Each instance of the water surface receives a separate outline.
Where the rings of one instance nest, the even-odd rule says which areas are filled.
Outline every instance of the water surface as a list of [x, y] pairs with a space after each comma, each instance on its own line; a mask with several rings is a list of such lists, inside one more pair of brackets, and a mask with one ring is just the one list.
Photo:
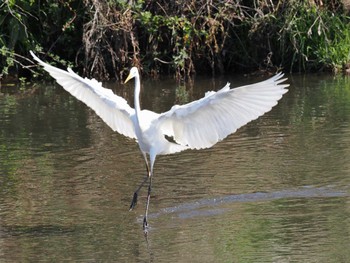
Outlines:
[[[57, 86], [37, 83], [26, 90], [16, 91], [11, 88], [0, 88], [0, 262], [59, 262], [63, 261], [82, 262], [337, 262], [350, 262], [350, 224], [350, 79], [342, 76], [309, 75], [305, 76], [289, 76], [290, 90], [271, 112], [245, 126], [212, 148], [199, 151], [187, 151], [174, 155], [157, 157], [150, 211], [148, 244], [143, 236], [142, 223], [146, 190], [142, 191], [136, 210], [128, 212], [132, 194], [145, 175], [143, 160], [135, 142], [111, 131], [92, 111]], [[229, 80], [232, 86], [251, 83], [260, 79], [235, 77], [214, 79], [197, 79], [190, 85], [181, 87], [171, 80], [145, 81], [143, 85], [142, 106], [158, 112], [167, 110], [175, 103], [201, 98], [205, 91], [221, 88]], [[109, 83], [109, 87], [132, 103], [132, 87]]]

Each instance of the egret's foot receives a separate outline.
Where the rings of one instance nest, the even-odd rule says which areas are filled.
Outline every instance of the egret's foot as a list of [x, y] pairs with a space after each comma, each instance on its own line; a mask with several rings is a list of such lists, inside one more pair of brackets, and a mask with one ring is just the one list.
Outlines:
[[147, 219], [148, 218], [144, 217], [143, 222], [143, 229], [146, 234], [148, 229], [148, 224]]
[[133, 196], [133, 197], [129, 210], [130, 211], [134, 209], [137, 203], [138, 195], [138, 194], [136, 191]]

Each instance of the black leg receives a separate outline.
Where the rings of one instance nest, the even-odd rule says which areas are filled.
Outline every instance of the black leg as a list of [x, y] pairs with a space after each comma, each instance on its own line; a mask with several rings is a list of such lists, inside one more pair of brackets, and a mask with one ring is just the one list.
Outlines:
[[148, 175], [145, 179], [140, 185], [134, 193], [133, 196], [132, 201], [130, 205], [129, 211], [133, 210], [135, 207], [137, 203], [138, 197], [138, 193], [147, 180], [148, 179]]
[[135, 192], [134, 192], [131, 204], [129, 210], [130, 211], [134, 209], [137, 203], [138, 195], [138, 193], [145, 183], [150, 176], [150, 172], [146, 156], [144, 154], [145, 160], [145, 162], [147, 171], [147, 175]]
[[147, 199], [146, 206], [145, 215], [143, 221], [143, 229], [146, 235], [147, 231], [148, 225], [147, 219], [148, 215], [148, 211], [150, 202], [151, 191], [152, 187], [152, 173], [149, 177], [149, 183]]

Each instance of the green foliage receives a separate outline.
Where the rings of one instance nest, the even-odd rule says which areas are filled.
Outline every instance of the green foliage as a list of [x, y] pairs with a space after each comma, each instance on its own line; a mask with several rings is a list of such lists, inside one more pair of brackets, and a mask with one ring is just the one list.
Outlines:
[[81, 45], [81, 30], [75, 28], [75, 23], [79, 24], [81, 19], [77, 14], [80, 9], [80, 1], [72, 0], [59, 2], [49, 1], [6, 0], [0, 4], [0, 75], [17, 74], [24, 76], [29, 76], [28, 72], [32, 70], [29, 55], [29, 50], [42, 51], [40, 50], [50, 51], [63, 57], [68, 60], [74, 60], [78, 45]]
[[191, 1], [178, 1], [177, 5], [173, 6], [167, 1], [159, 1], [157, 5], [144, 7], [134, 12], [134, 17], [137, 22], [142, 34], [139, 35], [140, 45], [145, 49], [149, 49], [146, 59], [150, 62], [153, 67], [160, 71], [175, 72], [177, 77], [183, 77], [191, 74], [197, 71], [214, 73], [218, 70], [223, 74], [223, 67], [222, 50], [229, 41], [228, 32], [225, 28], [229, 28], [237, 13], [238, 7], [233, 1], [216, 1], [212, 2], [202, 1], [195, 2]]
[[260, 21], [256, 22], [255, 28], [258, 29], [253, 33], [260, 41], [266, 43], [264, 34], [269, 30], [270, 41], [265, 47], [265, 54], [267, 51], [273, 53], [274, 65], [277, 61], [282, 66], [291, 70], [289, 71], [305, 71], [325, 69], [330, 69], [336, 71], [349, 61], [350, 43], [350, 21], [348, 17], [342, 13], [335, 13], [331, 10], [317, 6], [306, 1], [291, 1], [275, 10], [274, 14], [263, 17]]
[[289, 24], [289, 26], [283, 28], [290, 39], [291, 46], [289, 47], [295, 52], [291, 63], [292, 68], [296, 62], [299, 71], [308, 69], [309, 68], [318, 68], [322, 66], [329, 67], [334, 69], [339, 67], [348, 61], [350, 44], [348, 35], [350, 27], [346, 21], [347, 17], [338, 17], [326, 10], [320, 10], [315, 7], [306, 9], [296, 10], [293, 9], [285, 23], [285, 25]]
[[[315, 56], [318, 57], [319, 63], [321, 65], [332, 68], [335, 71], [340, 70], [345, 64], [349, 63], [350, 59], [350, 25], [346, 21], [342, 21], [339, 17], [334, 16], [328, 17], [333, 21], [326, 21], [322, 24], [324, 27], [324, 38], [322, 42], [320, 42], [318, 47], [315, 51]], [[327, 26], [324, 25], [331, 25]]]
[[50, 62], [67, 65], [66, 61], [75, 61], [75, 65], [84, 75], [101, 79], [122, 78], [131, 65], [138, 66], [143, 72], [152, 76], [163, 74], [173, 74], [180, 80], [195, 73], [212, 74], [236, 71], [250, 71], [259, 69], [275, 71], [281, 68], [292, 71], [305, 71], [325, 69], [336, 71], [346, 64], [350, 62], [350, 19], [343, 11], [340, 0], [328, 0], [319, 5], [312, 1], [269, 1], [265, 0], [241, 1], [226, 0], [199, 1], [181, 0], [139, 1], [111, 0], [106, 1], [90, 0], [46, 1], [7, 0], [0, 4], [0, 76], [15, 73], [26, 76], [26, 71], [32, 68], [28, 54], [28, 50], [34, 50], [51, 58]]

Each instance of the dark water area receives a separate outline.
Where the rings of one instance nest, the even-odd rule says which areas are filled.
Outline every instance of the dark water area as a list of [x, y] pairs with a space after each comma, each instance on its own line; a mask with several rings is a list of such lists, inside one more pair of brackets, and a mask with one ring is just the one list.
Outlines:
[[[150, 210], [148, 243], [144, 238], [142, 227], [146, 189], [141, 192], [138, 205], [134, 211], [128, 211], [133, 192], [145, 176], [143, 159], [135, 142], [114, 132], [89, 109], [56, 85], [35, 83], [27, 89], [20, 91], [10, 87], [0, 89], [0, 262], [256, 262], [350, 262], [350, 188], [350, 79], [345, 76], [315, 75], [288, 75], [290, 85], [288, 92], [273, 110], [245, 126], [212, 148], [199, 151], [187, 151], [173, 155], [159, 156], [156, 161]], [[172, 80], [143, 81], [142, 107], [158, 112], [167, 111], [173, 104], [201, 98], [207, 90], [217, 90], [230, 80], [232, 87], [253, 82], [261, 79], [234, 77], [214, 79], [195, 79], [191, 85], [180, 86]], [[108, 82], [108, 87], [127, 99], [132, 106], [133, 87]]]

